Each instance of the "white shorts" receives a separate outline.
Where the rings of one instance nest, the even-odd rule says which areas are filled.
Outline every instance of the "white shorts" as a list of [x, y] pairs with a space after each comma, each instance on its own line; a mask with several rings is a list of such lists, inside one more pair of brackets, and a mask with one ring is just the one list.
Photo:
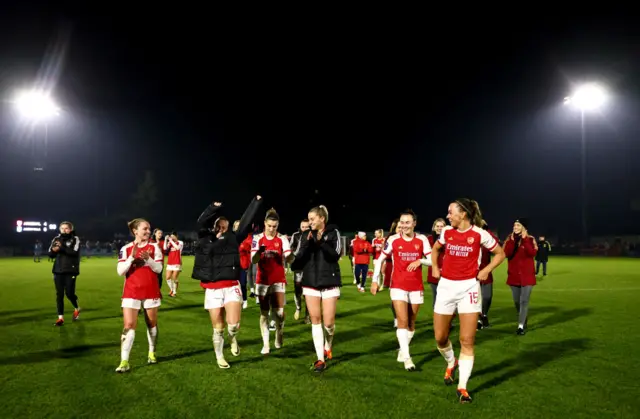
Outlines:
[[239, 285], [233, 285], [235, 286], [217, 289], [205, 289], [205, 295], [204, 308], [207, 310], [215, 309], [224, 307], [228, 303], [233, 302], [242, 303], [243, 299], [241, 289]]
[[271, 285], [261, 284], [255, 284], [255, 293], [259, 296], [265, 296], [270, 295], [274, 293], [285, 293], [286, 287], [286, 283], [276, 283]]
[[340, 298], [340, 287], [336, 287], [319, 290], [314, 288], [307, 287], [303, 287], [303, 295], [307, 296], [316, 297], [320, 297], [321, 299]]
[[146, 309], [150, 309], [160, 307], [161, 303], [161, 299], [157, 298], [158, 299], [149, 299], [141, 300], [129, 298], [123, 298], [121, 306], [122, 308], [141, 309], [141, 308]]
[[416, 305], [424, 303], [424, 291], [405, 291], [401, 289], [395, 288], [390, 288], [390, 296], [392, 301], [403, 301], [407, 303]]
[[166, 268], [167, 271], [182, 271], [182, 266], [180, 265], [167, 265]]
[[303, 272], [299, 271], [295, 271], [294, 274], [294, 282], [297, 283], [301, 283], [303, 275]]
[[451, 315], [457, 310], [459, 314], [472, 313], [480, 313], [482, 310], [482, 298], [480, 284], [476, 279], [460, 280], [449, 280], [442, 277], [438, 284], [436, 301], [435, 303], [434, 312], [438, 314]]

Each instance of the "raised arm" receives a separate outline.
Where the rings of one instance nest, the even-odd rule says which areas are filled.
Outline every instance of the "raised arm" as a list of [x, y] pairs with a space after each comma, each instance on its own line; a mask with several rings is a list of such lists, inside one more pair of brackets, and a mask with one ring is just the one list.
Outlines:
[[125, 276], [131, 267], [132, 264], [135, 259], [134, 254], [136, 250], [136, 246], [137, 245], [133, 244], [133, 248], [131, 254], [127, 257], [127, 247], [131, 245], [126, 245], [121, 248], [119, 260], [117, 266], [117, 272], [119, 276]]
[[199, 229], [206, 229], [210, 227], [211, 221], [215, 218], [219, 211], [222, 206], [221, 202], [215, 202], [206, 207], [198, 219], [197, 222]]
[[252, 228], [252, 223], [253, 223], [260, 208], [262, 204], [262, 200], [260, 195], [257, 195], [251, 202], [245, 211], [245, 212], [241, 218], [238, 229], [235, 235], [240, 239], [244, 239], [250, 232]]
[[54, 258], [57, 256], [60, 246], [55, 246], [56, 242], [58, 242], [59, 245], [59, 237], [55, 237], [52, 241], [48, 250], [48, 254], [50, 258]]

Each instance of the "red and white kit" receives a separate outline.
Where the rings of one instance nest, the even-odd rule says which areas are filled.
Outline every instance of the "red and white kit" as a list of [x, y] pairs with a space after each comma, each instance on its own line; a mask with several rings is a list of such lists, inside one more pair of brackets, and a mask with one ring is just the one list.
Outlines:
[[390, 294], [392, 300], [403, 301], [412, 304], [424, 304], [424, 290], [422, 270], [422, 266], [412, 272], [408, 271], [409, 265], [414, 262], [423, 258], [427, 259], [427, 264], [430, 264], [431, 247], [426, 236], [419, 234], [415, 234], [413, 238], [409, 239], [404, 238], [399, 234], [394, 234], [387, 241], [385, 247], [377, 261], [374, 276], [376, 283], [380, 273], [381, 264], [385, 259], [390, 258], [393, 264], [393, 270], [391, 275]]
[[[142, 247], [136, 246], [134, 250], [133, 242], [121, 247], [117, 270], [119, 276], [125, 276], [125, 280], [122, 298], [122, 308], [129, 308], [138, 309], [142, 308], [147, 309], [160, 306], [161, 296], [157, 274], [162, 271], [162, 261], [163, 257], [160, 248], [154, 243], [149, 243]], [[134, 257], [140, 258], [140, 253], [147, 251], [151, 256], [145, 261], [138, 258], [139, 264], [134, 264]]]
[[284, 259], [291, 253], [289, 240], [283, 235], [278, 235], [270, 240], [263, 232], [253, 237], [251, 253], [252, 259], [262, 246], [264, 250], [257, 265], [258, 267], [256, 278], [256, 293], [260, 296], [265, 296], [277, 292], [285, 293], [286, 284], [285, 265]]
[[373, 256], [373, 261], [377, 260], [382, 252], [385, 245], [385, 239], [383, 238], [376, 238], [372, 240]]
[[477, 277], [482, 256], [482, 248], [492, 251], [497, 247], [498, 243], [490, 233], [476, 226], [471, 227], [464, 231], [460, 231], [447, 225], [442, 231], [438, 241], [443, 246], [441, 250], [444, 254], [443, 264], [440, 268], [441, 272], [441, 278], [438, 284], [436, 301], [434, 311], [439, 314], [453, 315], [457, 308], [458, 313], [480, 313], [482, 309], [482, 300], [479, 283]]
[[184, 245], [183, 241], [175, 241], [169, 238], [165, 242], [165, 249], [168, 250], [167, 265], [167, 271], [182, 271], [182, 260], [181, 256]]

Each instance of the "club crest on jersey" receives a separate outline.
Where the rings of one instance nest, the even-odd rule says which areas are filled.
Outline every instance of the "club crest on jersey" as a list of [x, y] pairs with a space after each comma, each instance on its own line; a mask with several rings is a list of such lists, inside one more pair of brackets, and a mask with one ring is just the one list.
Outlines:
[[277, 248], [279, 248], [279, 243], [275, 242], [277, 243], [274, 243], [274, 247]]
[[419, 250], [419, 244], [414, 244], [415, 249], [418, 250]]
[[472, 237], [468, 237], [467, 239], [467, 243], [470, 245], [474, 243], [474, 238]]

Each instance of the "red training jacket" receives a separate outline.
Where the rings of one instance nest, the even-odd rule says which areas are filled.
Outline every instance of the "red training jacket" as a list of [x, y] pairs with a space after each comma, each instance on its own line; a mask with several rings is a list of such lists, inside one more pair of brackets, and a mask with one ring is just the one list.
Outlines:
[[508, 259], [508, 272], [507, 285], [514, 286], [532, 286], [536, 285], [535, 268], [535, 264], [534, 260], [537, 250], [534, 244], [534, 240], [531, 236], [521, 240], [520, 244], [513, 255], [515, 243], [513, 239], [509, 236], [504, 245], [505, 254]]

